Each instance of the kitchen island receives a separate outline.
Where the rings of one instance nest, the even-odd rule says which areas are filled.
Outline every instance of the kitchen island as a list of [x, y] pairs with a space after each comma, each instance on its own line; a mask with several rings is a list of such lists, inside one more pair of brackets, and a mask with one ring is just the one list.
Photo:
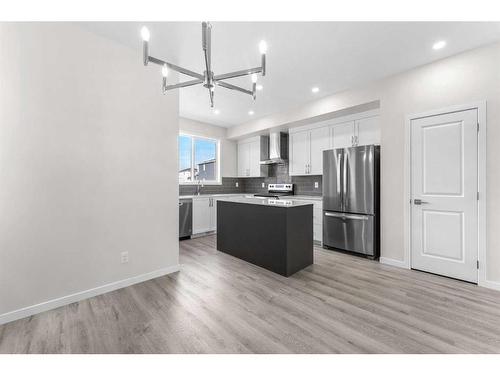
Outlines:
[[290, 199], [271, 199], [235, 197], [220, 199], [217, 205], [217, 250], [236, 257], [284, 276], [289, 276], [313, 263], [313, 203], [297, 202]]

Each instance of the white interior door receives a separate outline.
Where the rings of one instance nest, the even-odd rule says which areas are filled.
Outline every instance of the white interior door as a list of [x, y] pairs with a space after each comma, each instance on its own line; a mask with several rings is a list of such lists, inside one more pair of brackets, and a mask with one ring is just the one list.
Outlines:
[[477, 282], [478, 231], [477, 191], [477, 109], [411, 120], [412, 213], [411, 218], [411, 263], [412, 268], [472, 282]]
[[322, 127], [310, 130], [310, 163], [309, 174], [319, 175], [323, 175], [323, 151], [330, 148], [330, 127]]
[[291, 175], [302, 175], [307, 174], [307, 169], [306, 167], [309, 162], [309, 149], [308, 145], [309, 141], [309, 131], [303, 131], [299, 132], [290, 134], [290, 156], [289, 167]]

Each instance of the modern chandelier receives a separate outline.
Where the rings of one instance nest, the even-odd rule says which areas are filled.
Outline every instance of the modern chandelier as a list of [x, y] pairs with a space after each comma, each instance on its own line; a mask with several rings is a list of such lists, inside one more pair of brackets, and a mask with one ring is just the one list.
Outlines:
[[[219, 86], [227, 89], [239, 91], [252, 96], [255, 101], [256, 95], [257, 74], [261, 73], [264, 77], [266, 72], [266, 59], [267, 45], [265, 41], [259, 42], [259, 50], [261, 54], [261, 66], [227, 73], [218, 75], [214, 74], [211, 64], [211, 24], [207, 22], [202, 22], [202, 47], [204, 55], [205, 65], [205, 71], [201, 74], [159, 59], [149, 55], [149, 46], [150, 32], [146, 27], [142, 27], [141, 34], [143, 41], [143, 62], [146, 67], [150, 63], [160, 65], [163, 78], [162, 89], [164, 94], [169, 90], [197, 85], [201, 84], [209, 90], [210, 107], [214, 107], [214, 96], [215, 86]], [[252, 89], [250, 90], [225, 82], [226, 79], [251, 75], [252, 85]], [[170, 69], [191, 77], [194, 79], [170, 85], [167, 84], [167, 79]]]

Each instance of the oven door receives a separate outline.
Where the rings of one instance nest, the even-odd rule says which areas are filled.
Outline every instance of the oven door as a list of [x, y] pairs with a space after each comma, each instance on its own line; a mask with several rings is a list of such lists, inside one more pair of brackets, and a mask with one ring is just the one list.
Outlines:
[[324, 211], [323, 224], [323, 244], [329, 247], [358, 253], [371, 256], [375, 256], [375, 246], [374, 229], [375, 221], [373, 215], [354, 214], [328, 211]]

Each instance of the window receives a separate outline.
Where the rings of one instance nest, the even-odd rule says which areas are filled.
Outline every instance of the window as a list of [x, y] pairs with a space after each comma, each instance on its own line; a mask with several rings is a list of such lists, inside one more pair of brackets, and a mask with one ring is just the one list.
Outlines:
[[219, 162], [218, 158], [219, 152], [219, 141], [215, 139], [204, 138], [195, 136], [181, 134], [178, 141], [179, 145], [179, 184], [192, 184], [201, 181], [205, 183], [219, 183]]

